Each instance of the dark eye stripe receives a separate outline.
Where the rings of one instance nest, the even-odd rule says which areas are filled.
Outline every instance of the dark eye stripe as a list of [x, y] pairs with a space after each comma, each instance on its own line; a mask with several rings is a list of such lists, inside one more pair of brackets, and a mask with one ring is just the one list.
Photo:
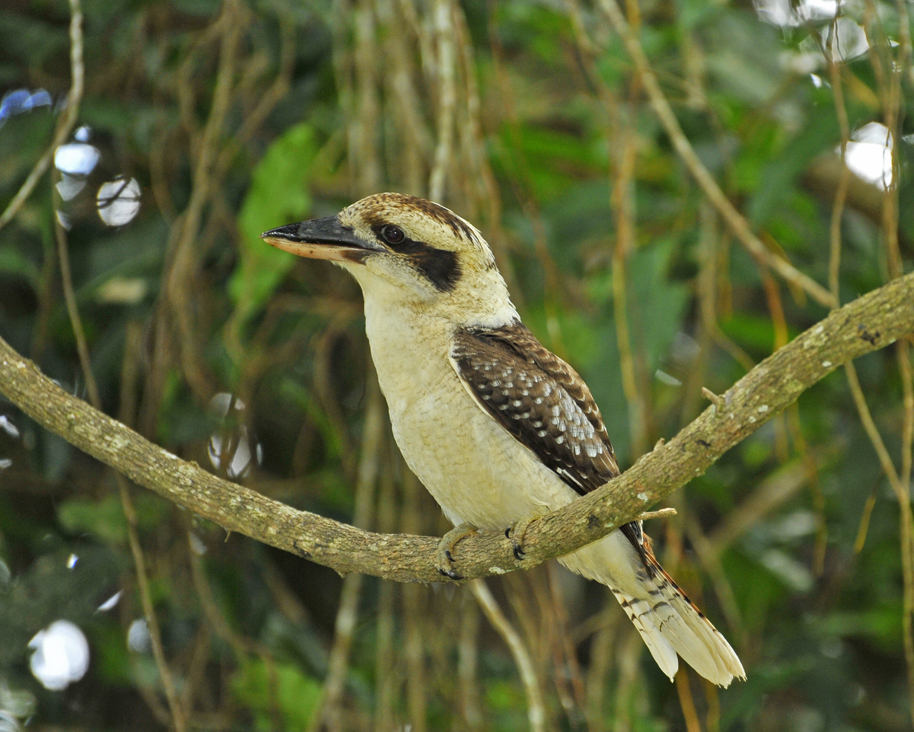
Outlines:
[[422, 244], [423, 248], [408, 256], [415, 266], [432, 284], [440, 292], [449, 292], [453, 290], [462, 274], [456, 253], [446, 250], [441, 250]]
[[[404, 255], [419, 272], [440, 292], [449, 292], [453, 290], [462, 275], [459, 261], [456, 252], [435, 248], [425, 243], [408, 238], [400, 228], [393, 225], [380, 222], [372, 226], [372, 230], [379, 239], [384, 242], [395, 252]], [[395, 230], [403, 236], [401, 240], [393, 242], [390, 238], [391, 230]]]

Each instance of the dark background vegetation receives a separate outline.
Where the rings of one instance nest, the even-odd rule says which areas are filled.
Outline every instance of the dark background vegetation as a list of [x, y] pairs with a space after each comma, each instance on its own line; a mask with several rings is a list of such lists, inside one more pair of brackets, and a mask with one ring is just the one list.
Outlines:
[[[781, 257], [845, 302], [910, 269], [914, 255], [910, 21], [905, 0], [857, 0], [835, 7], [710, 0], [630, 0], [622, 9], [685, 136], [663, 128], [645, 78], [611, 19], [612, 1], [363, 0], [351, 2], [85, 0], [82, 36], [83, 94], [71, 92], [71, 6], [61, 0], [5, 0], [0, 18], [0, 211], [0, 335], [73, 393], [90, 399], [94, 390], [79, 362], [76, 332], [83, 332], [102, 408], [178, 455], [293, 505], [385, 532], [444, 533], [440, 511], [405, 469], [390, 436], [370, 365], [357, 286], [340, 270], [273, 251], [257, 238], [263, 229], [335, 211], [370, 192], [397, 190], [438, 199], [483, 230], [531, 330], [585, 376], [601, 406], [621, 463], [626, 466], [704, 409], [701, 386], [720, 393], [762, 358], [828, 313], [824, 300], [771, 268]], [[512, 730], [530, 728], [528, 695], [509, 647], [466, 587], [426, 587], [347, 577], [224, 532], [137, 488], [121, 491], [113, 474], [0, 401], [0, 730], [184, 730]], [[908, 347], [901, 344], [858, 360], [855, 373], [837, 371], [674, 497], [678, 517], [650, 524], [661, 560], [738, 649], [749, 679], [719, 691], [685, 670], [670, 685], [609, 593], [552, 565], [486, 582], [527, 653], [549, 730], [910, 730], [912, 697], [910, 488], [914, 397]], [[74, 622], [88, 638], [91, 659], [87, 675], [60, 692], [44, 689], [29, 670], [30, 638], [60, 618]], [[101, 154], [78, 193], [64, 197], [53, 163], [23, 203], [8, 206], [59, 130]], [[843, 172], [842, 143], [850, 154], [867, 123], [886, 124], [891, 134], [889, 188]], [[103, 182], [134, 179], [141, 189], [138, 214], [124, 226], [105, 226], [97, 194]], [[718, 200], [696, 184], [681, 151], [685, 141], [765, 248], [750, 254]], [[70, 279], [82, 322], [75, 329], [63, 295]], [[67, 98], [78, 115], [66, 129]]]

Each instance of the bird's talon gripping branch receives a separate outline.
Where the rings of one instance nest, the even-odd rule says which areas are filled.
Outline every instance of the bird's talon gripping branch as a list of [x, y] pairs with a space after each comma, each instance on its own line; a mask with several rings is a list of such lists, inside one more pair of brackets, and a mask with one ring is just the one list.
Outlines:
[[514, 556], [519, 561], [523, 561], [526, 555], [523, 549], [523, 540], [530, 525], [534, 522], [542, 518], [550, 513], [550, 509], [545, 506], [539, 506], [532, 512], [518, 521], [512, 526], [507, 528], [505, 532], [506, 538], [511, 538]]
[[462, 523], [445, 534], [440, 541], [437, 550], [437, 567], [440, 574], [456, 581], [464, 578], [449, 568], [454, 561], [452, 551], [458, 542], [470, 535], [477, 533], [476, 527], [466, 523]]

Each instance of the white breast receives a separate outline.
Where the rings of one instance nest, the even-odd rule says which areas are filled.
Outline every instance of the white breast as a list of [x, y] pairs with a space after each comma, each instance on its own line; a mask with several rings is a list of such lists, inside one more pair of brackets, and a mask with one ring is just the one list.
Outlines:
[[557, 508], [576, 498], [575, 492], [482, 410], [464, 389], [448, 357], [453, 326], [441, 319], [416, 317], [415, 313], [398, 313], [387, 304], [379, 309], [366, 299], [366, 327], [381, 388], [387, 400], [394, 436], [408, 465], [441, 506], [449, 520], [456, 524], [467, 522], [485, 530], [501, 530], [540, 507]]

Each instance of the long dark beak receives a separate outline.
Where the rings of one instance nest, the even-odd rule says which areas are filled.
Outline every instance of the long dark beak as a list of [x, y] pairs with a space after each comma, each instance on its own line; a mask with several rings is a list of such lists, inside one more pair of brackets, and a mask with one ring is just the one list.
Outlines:
[[298, 256], [336, 261], [361, 262], [372, 251], [385, 251], [380, 245], [357, 237], [352, 228], [343, 226], [336, 215], [288, 225], [269, 230], [261, 235], [264, 240], [273, 246]]

